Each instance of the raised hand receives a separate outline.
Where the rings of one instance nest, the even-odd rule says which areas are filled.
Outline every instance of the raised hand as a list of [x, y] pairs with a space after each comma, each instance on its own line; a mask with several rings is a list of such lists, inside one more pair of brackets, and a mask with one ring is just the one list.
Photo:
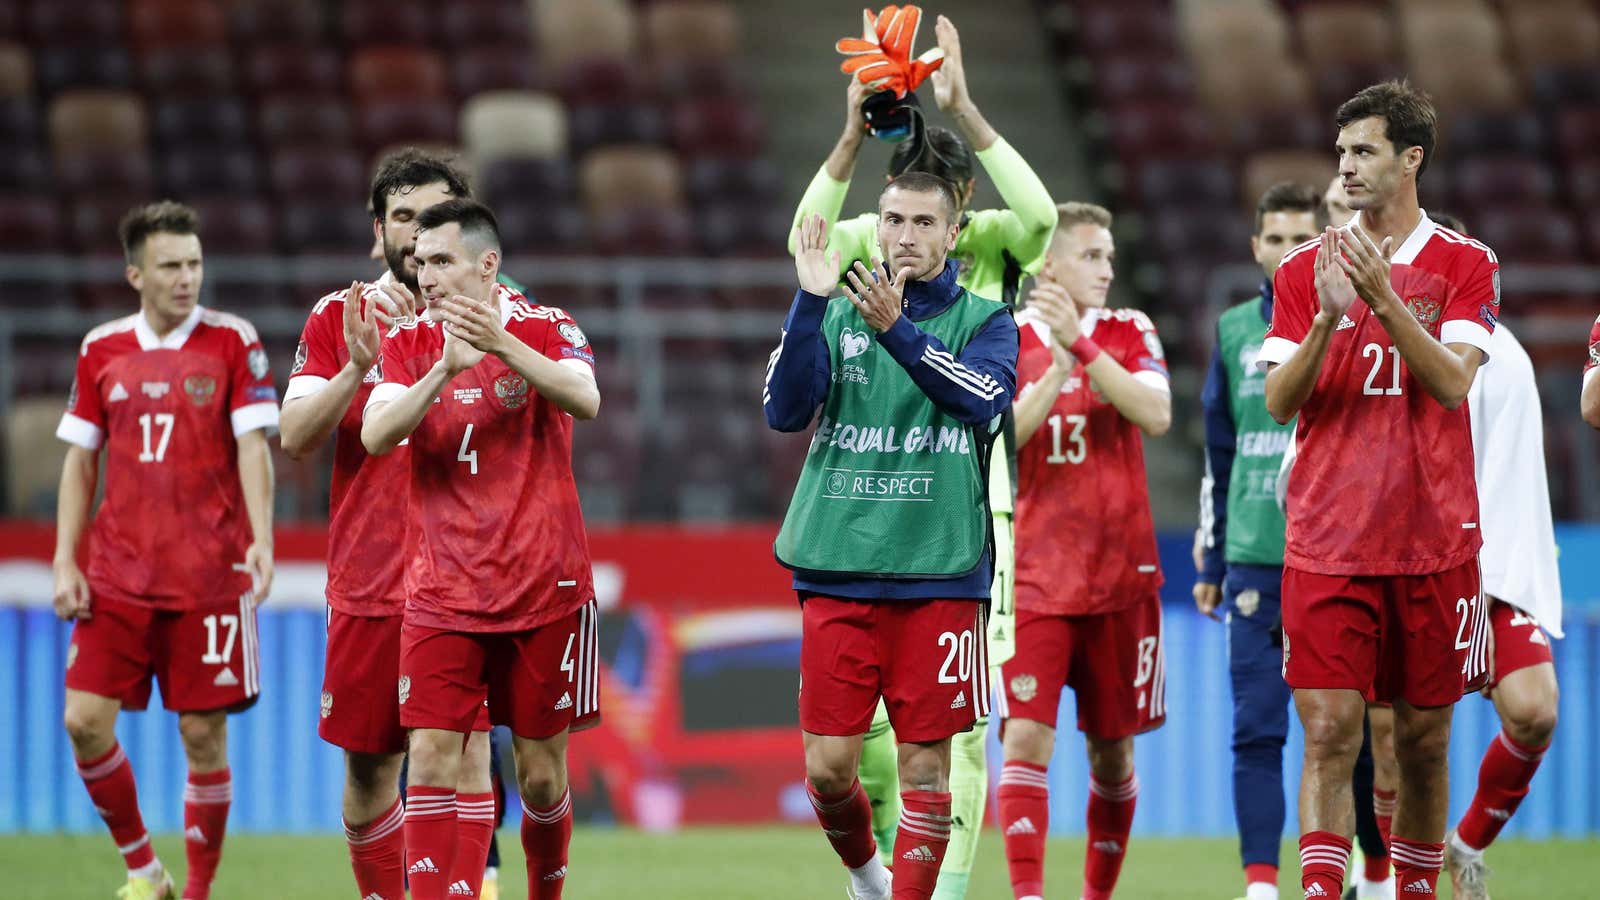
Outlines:
[[476, 348], [463, 338], [457, 336], [450, 325], [444, 326], [444, 346], [442, 360], [450, 377], [473, 367], [483, 360], [487, 353]]
[[830, 255], [826, 253], [828, 238], [828, 226], [822, 215], [813, 215], [804, 218], [799, 227], [795, 258], [798, 281], [801, 289], [816, 296], [827, 297], [832, 294], [838, 282], [841, 254], [837, 249]]
[[1028, 305], [1051, 330], [1054, 355], [1058, 349], [1064, 353], [1082, 336], [1080, 317], [1075, 304], [1066, 288], [1056, 282], [1039, 280], [1029, 294]]
[[1340, 255], [1336, 258], [1340, 267], [1353, 285], [1354, 291], [1370, 308], [1384, 305], [1394, 296], [1390, 278], [1390, 258], [1394, 238], [1386, 236], [1380, 248], [1365, 232], [1352, 228], [1338, 231]]
[[486, 353], [498, 353], [504, 348], [507, 335], [498, 310], [489, 304], [457, 294], [441, 300], [435, 312], [444, 324], [445, 332], [464, 341], [481, 354]]
[[1357, 296], [1349, 278], [1336, 261], [1340, 255], [1336, 229], [1329, 227], [1322, 234], [1314, 262], [1314, 281], [1321, 311], [1332, 317], [1342, 317], [1353, 304]]
[[387, 328], [401, 321], [408, 321], [415, 318], [418, 308], [416, 300], [411, 291], [404, 285], [394, 281], [385, 281], [377, 284], [380, 298], [378, 322]]
[[912, 271], [911, 267], [903, 267], [892, 279], [886, 264], [871, 271], [858, 260], [846, 273], [847, 285], [844, 290], [859, 314], [876, 333], [882, 333], [892, 327], [902, 314], [905, 283]]
[[971, 103], [966, 80], [957, 29], [947, 17], [940, 15], [936, 22], [936, 34], [939, 48], [943, 53], [943, 63], [932, 74], [936, 103], [940, 110], [950, 112]]
[[349, 355], [350, 364], [363, 375], [371, 369], [379, 355], [381, 344], [380, 326], [377, 319], [376, 302], [364, 302], [361, 282], [353, 282], [347, 294], [343, 309], [343, 336]]

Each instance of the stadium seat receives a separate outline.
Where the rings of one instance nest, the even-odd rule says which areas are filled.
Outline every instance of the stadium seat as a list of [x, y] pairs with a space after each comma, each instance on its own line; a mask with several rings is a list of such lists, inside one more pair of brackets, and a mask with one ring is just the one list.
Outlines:
[[1337, 171], [1337, 159], [1329, 152], [1295, 152], [1264, 152], [1252, 156], [1246, 161], [1240, 180], [1240, 194], [1238, 201], [1244, 209], [1253, 210], [1262, 194], [1274, 184], [1284, 181], [1295, 181], [1313, 186], [1319, 193], [1325, 189]]
[[352, 116], [346, 102], [339, 95], [320, 95], [292, 92], [269, 96], [259, 104], [257, 112], [257, 128], [261, 140], [268, 145], [309, 144], [344, 146], [354, 140], [355, 128]]
[[540, 67], [530, 54], [518, 52], [462, 53], [451, 60], [451, 83], [457, 96], [469, 97], [492, 91], [519, 90], [531, 91], [539, 89], [544, 83]]
[[8, 146], [37, 146], [42, 133], [39, 111], [31, 98], [0, 98], [0, 140]]
[[554, 158], [565, 155], [567, 144], [567, 127], [566, 114], [559, 101], [549, 95], [528, 91], [498, 91], [474, 96], [461, 109], [459, 129], [462, 142], [470, 156], [482, 166], [493, 160], [509, 157]]
[[1103, 106], [1112, 107], [1129, 102], [1144, 102], [1187, 99], [1195, 93], [1195, 80], [1193, 70], [1186, 63], [1170, 59], [1148, 59], [1136, 56], [1105, 58], [1093, 64], [1093, 78], [1096, 95]]
[[1522, 72], [1529, 73], [1539, 66], [1600, 66], [1600, 14], [1592, 4], [1568, 3], [1557, 5], [1534, 5], [1509, 3], [1505, 7], [1505, 25], [1506, 35]]
[[636, 24], [632, 7], [624, 0], [544, 0], [535, 6], [540, 59], [547, 65], [547, 72], [559, 73], [576, 61], [596, 58], [630, 62], [637, 45]]
[[684, 199], [683, 174], [677, 157], [668, 149], [651, 146], [615, 146], [595, 150], [585, 156], [579, 164], [579, 190], [583, 205], [590, 216], [596, 218], [614, 209], [679, 207]]
[[644, 72], [626, 61], [599, 57], [589, 57], [576, 60], [555, 72], [553, 82], [558, 93], [569, 105], [596, 104], [619, 104], [636, 100], [646, 93], [644, 85]]
[[739, 52], [740, 30], [738, 12], [732, 5], [721, 0], [662, 0], [645, 6], [641, 20], [646, 55], [657, 61], [676, 61], [729, 63], [735, 61]]
[[1146, 208], [1156, 212], [1168, 206], [1211, 206], [1220, 210], [1229, 210], [1241, 199], [1230, 161], [1223, 157], [1196, 157], [1182, 156], [1169, 159], [1148, 159], [1139, 165], [1131, 181], [1132, 194]]
[[1520, 85], [1503, 63], [1494, 57], [1475, 57], [1463, 53], [1458, 55], [1445, 48], [1415, 60], [1413, 67], [1414, 81], [1431, 95], [1442, 117], [1446, 118], [1464, 111], [1507, 112], [1517, 110], [1522, 104]]
[[1568, 165], [1565, 175], [1567, 194], [1576, 209], [1600, 209], [1600, 153], [1588, 159], [1576, 160]]
[[565, 158], [545, 159], [523, 158], [504, 158], [493, 160], [485, 164], [477, 181], [477, 191], [492, 205], [519, 203], [537, 207], [562, 202], [571, 202], [575, 195], [575, 180], [571, 168]]
[[1174, 18], [1167, 2], [1130, 2], [1105, 5], [1098, 4], [1078, 10], [1078, 34], [1084, 48], [1092, 55], [1098, 57], [1113, 55], [1173, 58], [1178, 54], [1178, 36]]
[[1474, 156], [1455, 165], [1456, 201], [1473, 206], [1506, 204], [1540, 206], [1553, 198], [1555, 191], [1554, 177], [1542, 161], [1521, 156]]
[[[119, 223], [125, 214], [135, 207], [150, 201], [148, 194], [128, 195], [82, 195], [69, 203], [68, 238], [71, 247], [81, 253], [121, 257], [122, 251], [118, 230]], [[120, 289], [119, 295], [126, 304], [132, 298], [130, 289], [119, 283], [110, 287]]]
[[51, 176], [51, 168], [48, 156], [37, 146], [12, 144], [5, 167], [0, 167], [0, 191], [32, 191], [48, 184]]
[[1122, 108], [1108, 110], [1112, 143], [1119, 154], [1126, 157], [1168, 156], [1211, 149], [1216, 141], [1212, 120], [1191, 104], [1163, 103], [1133, 104]]
[[648, 144], [666, 143], [670, 136], [667, 114], [658, 105], [641, 103], [602, 104], [574, 104], [568, 111], [569, 146], [571, 155], [578, 157], [598, 146], [635, 143]]
[[387, 43], [425, 46], [435, 43], [437, 39], [429, 18], [438, 15], [437, 9], [431, 9], [417, 0], [345, 0], [342, 4], [341, 35], [346, 46], [357, 46], [382, 41]]
[[123, 3], [118, 0], [77, 0], [73, 2], [47, 2], [28, 3], [30, 39], [33, 46], [54, 48], [69, 47], [102, 50], [121, 45], [124, 39]]
[[235, 91], [235, 75], [231, 53], [221, 49], [198, 49], [194, 48], [172, 49], [147, 50], [139, 60], [138, 66], [141, 85], [148, 95], [164, 99], [179, 96], [225, 96]]
[[1471, 155], [1502, 154], [1522, 154], [1534, 157], [1544, 156], [1547, 148], [1544, 129], [1539, 117], [1531, 112], [1519, 111], [1510, 113], [1458, 114], [1445, 124], [1439, 145], [1441, 150], [1458, 159]]
[[1557, 123], [1556, 136], [1561, 155], [1568, 160], [1594, 156], [1600, 145], [1600, 105], [1596, 107], [1569, 109], [1561, 113]]
[[243, 47], [263, 47], [267, 45], [311, 49], [328, 36], [328, 25], [324, 11], [325, 5], [317, 0], [228, 0], [227, 7], [230, 34], [236, 44]]
[[1332, 113], [1340, 105], [1365, 87], [1395, 78], [1406, 77], [1409, 73], [1397, 58], [1388, 62], [1369, 66], [1350, 64], [1313, 71], [1318, 108], [1327, 111], [1324, 117], [1326, 121], [1332, 122]]
[[1531, 207], [1517, 208], [1495, 206], [1471, 211], [1470, 218], [1473, 236], [1494, 249], [1502, 266], [1532, 263], [1572, 264], [1581, 260], [1581, 236], [1576, 223], [1568, 213], [1560, 209]]
[[134, 46], [145, 51], [158, 48], [182, 48], [197, 50], [225, 47], [227, 40], [227, 23], [222, 8], [211, 0], [134, 0], [130, 5], [131, 14], [129, 28]]
[[259, 95], [285, 94], [295, 92], [322, 95], [340, 93], [344, 90], [345, 65], [342, 55], [331, 48], [310, 46], [274, 45], [253, 48], [243, 66], [245, 84], [252, 93]]
[[133, 65], [129, 54], [122, 49], [86, 47], [45, 47], [35, 51], [35, 74], [41, 96], [47, 97], [65, 90], [84, 88], [127, 88], [133, 84]]
[[703, 156], [687, 161], [687, 182], [689, 194], [697, 205], [733, 200], [749, 203], [771, 204], [781, 209], [782, 176], [776, 165], [767, 160], [732, 157]]
[[56, 198], [52, 193], [0, 193], [0, 244], [6, 247], [8, 253], [39, 253], [60, 252], [65, 236], [64, 219]]
[[495, 201], [496, 214], [501, 230], [505, 251], [508, 257], [580, 254], [592, 254], [594, 249], [586, 240], [587, 233], [586, 218], [574, 204], [557, 200], [548, 200], [537, 195], [526, 195], [515, 198], [501, 198]]
[[142, 150], [115, 151], [97, 150], [82, 150], [69, 148], [55, 153], [53, 183], [61, 192], [71, 195], [102, 193], [145, 195], [152, 193], [155, 183], [152, 161]]
[[269, 179], [274, 192], [283, 200], [290, 203], [318, 200], [330, 202], [337, 200], [355, 208], [367, 193], [367, 171], [360, 157], [353, 152], [323, 145], [311, 145], [279, 149], [272, 153], [269, 163]]
[[1592, 66], [1542, 66], [1533, 70], [1529, 80], [1534, 100], [1543, 108], [1556, 108], [1574, 105], [1600, 106], [1600, 78], [1596, 78]]
[[[277, 251], [277, 226], [274, 213], [274, 205], [266, 201], [237, 196], [226, 192], [221, 192], [209, 198], [185, 199], [199, 212], [201, 236], [204, 248], [208, 252], [223, 254], [269, 254]], [[225, 296], [219, 287], [218, 294]]]
[[155, 140], [159, 146], [169, 148], [196, 145], [201, 147], [238, 145], [249, 142], [251, 131], [245, 104], [235, 98], [168, 101], [156, 103], [152, 111], [152, 121]]
[[15, 98], [32, 98], [34, 90], [33, 63], [32, 56], [28, 49], [20, 44], [8, 41], [0, 44], [0, 100]]
[[113, 90], [77, 90], [58, 95], [49, 103], [48, 126], [51, 144], [57, 154], [69, 150], [119, 152], [146, 148], [148, 139], [148, 122], [143, 100], [132, 92]]
[[1503, 58], [1504, 49], [1501, 25], [1490, 9], [1475, 3], [1462, 2], [1429, 4], [1402, 8], [1398, 17], [1407, 58], [1416, 66], [1422, 58], [1438, 53], [1447, 53], [1467, 58]]
[[693, 221], [688, 211], [679, 207], [642, 207], [616, 208], [597, 214], [591, 214], [589, 221], [589, 239], [594, 252], [604, 255], [633, 256], [677, 256], [692, 255], [696, 249], [696, 236]]
[[1600, 259], [1600, 209], [1591, 208], [1584, 216], [1586, 237], [1585, 258], [1591, 260]]
[[349, 66], [349, 80], [351, 92], [358, 103], [385, 100], [405, 100], [421, 105], [437, 102], [439, 98], [448, 96], [450, 89], [448, 71], [438, 53], [429, 48], [393, 45], [363, 47], [353, 52]]
[[1196, 70], [1199, 92], [1209, 109], [1223, 117], [1246, 117], [1285, 112], [1306, 112], [1313, 109], [1311, 82], [1304, 68], [1287, 59], [1268, 56], [1254, 57], [1241, 55], [1236, 57], [1217, 57], [1197, 63]]
[[10, 40], [26, 38], [24, 22], [24, 4], [17, 2], [0, 3], [0, 38]]
[[1393, 62], [1396, 52], [1396, 31], [1393, 22], [1381, 8], [1366, 2], [1313, 3], [1300, 10], [1295, 19], [1300, 45], [1300, 56], [1313, 71], [1349, 66], [1383, 66]]
[[373, 243], [372, 222], [356, 199], [358, 194], [308, 194], [308, 202], [287, 202], [281, 210], [280, 223], [282, 243], [289, 252], [310, 255], [351, 255], [365, 252]]
[[533, 42], [533, 21], [527, 4], [510, 0], [479, 0], [479, 2], [447, 4], [442, 11], [442, 31], [446, 45], [458, 52], [452, 55], [472, 55], [493, 49], [494, 54], [508, 53], [527, 56]]
[[765, 134], [765, 124], [759, 112], [751, 101], [739, 98], [710, 98], [680, 102], [672, 112], [673, 143], [684, 156], [736, 156], [753, 157], [760, 152]]
[[702, 250], [710, 256], [787, 257], [787, 240], [791, 223], [790, 212], [770, 203], [731, 198], [710, 203], [698, 208], [695, 220]]
[[1209, 60], [1229, 58], [1253, 58], [1290, 59], [1290, 32], [1287, 20], [1277, 4], [1226, 3], [1222, 4], [1197, 4], [1180, 8], [1178, 27], [1191, 58], [1203, 65]]
[[252, 148], [242, 145], [197, 144], [173, 146], [160, 155], [161, 188], [164, 193], [180, 199], [202, 195], [231, 193], [241, 195], [241, 199], [262, 190], [264, 183], [261, 164]]

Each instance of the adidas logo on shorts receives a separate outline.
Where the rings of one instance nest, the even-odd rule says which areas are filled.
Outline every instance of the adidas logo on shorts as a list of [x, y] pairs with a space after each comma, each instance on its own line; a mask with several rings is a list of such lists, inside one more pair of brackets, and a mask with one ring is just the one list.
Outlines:
[[439, 870], [431, 857], [422, 857], [412, 864], [408, 870], [408, 875], [423, 873], [430, 873], [437, 874]]
[[1028, 817], [1024, 817], [1017, 820], [1007, 827], [1004, 834], [1009, 835], [1032, 834], [1037, 834], [1037, 830], [1035, 826]]
[[239, 683], [237, 676], [231, 671], [231, 668], [225, 668], [214, 678], [214, 686], [223, 687], [228, 687], [237, 686]]
[[968, 704], [963, 690], [957, 696], [950, 705], [950, 709], [955, 710], [966, 709]]
[[1436, 896], [1435, 889], [1424, 879], [1420, 878], [1405, 885], [1403, 889], [1403, 893], [1410, 893], [1423, 894], [1429, 896]]
[[475, 896], [469, 883], [464, 880], [459, 880], [449, 885], [448, 896]]
[[554, 710], [559, 711], [568, 709], [572, 707], [573, 702], [569, 692], [564, 692], [562, 696], [554, 706]]
[[922, 845], [903, 854], [902, 858], [911, 861], [925, 863], [935, 862], [937, 858], [926, 845]]

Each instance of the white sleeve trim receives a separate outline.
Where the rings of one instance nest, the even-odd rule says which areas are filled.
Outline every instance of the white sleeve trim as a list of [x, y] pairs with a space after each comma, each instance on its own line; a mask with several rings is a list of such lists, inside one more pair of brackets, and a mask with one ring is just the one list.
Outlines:
[[1280, 337], [1272, 336], [1265, 339], [1256, 362], [1258, 370], [1265, 371], [1269, 364], [1283, 364], [1289, 360], [1299, 347], [1299, 343]]
[[1461, 319], [1445, 321], [1441, 328], [1441, 344], [1463, 343], [1475, 347], [1483, 354], [1485, 363], [1489, 359], [1492, 333], [1477, 322]]
[[1596, 368], [1591, 368], [1584, 372], [1582, 378], [1582, 386], [1585, 390], [1598, 372], [1600, 374], [1600, 367], [1594, 367]]
[[1132, 373], [1132, 377], [1138, 382], [1147, 386], [1161, 391], [1170, 394], [1170, 384], [1168, 379], [1160, 373], [1147, 370], [1143, 370]]
[[104, 439], [104, 432], [100, 427], [69, 412], [64, 415], [56, 431], [56, 437], [63, 441], [90, 451], [98, 450], [102, 446]]
[[238, 437], [255, 430], [266, 430], [269, 436], [277, 432], [279, 421], [279, 409], [276, 403], [264, 402], [251, 404], [234, 409], [231, 414], [231, 421], [234, 435]]
[[283, 398], [283, 403], [286, 404], [290, 401], [318, 393], [330, 383], [330, 379], [319, 376], [299, 375], [290, 378], [286, 387]]
[[393, 382], [382, 382], [373, 388], [368, 397], [363, 409], [363, 413], [371, 408], [374, 404], [392, 402], [404, 394], [407, 388], [403, 385]]
[[567, 367], [588, 377], [591, 381], [595, 381], [595, 375], [594, 366], [587, 361], [577, 358], [564, 358], [566, 359], [557, 360], [557, 364]]

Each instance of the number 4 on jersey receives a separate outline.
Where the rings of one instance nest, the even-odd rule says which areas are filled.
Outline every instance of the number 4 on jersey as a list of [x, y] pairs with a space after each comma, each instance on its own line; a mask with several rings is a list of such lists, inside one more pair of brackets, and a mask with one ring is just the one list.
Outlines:
[[478, 452], [474, 450], [468, 450], [473, 433], [474, 425], [469, 423], [466, 427], [457, 458], [459, 462], [466, 462], [469, 466], [469, 474], [474, 475], [478, 474]]

